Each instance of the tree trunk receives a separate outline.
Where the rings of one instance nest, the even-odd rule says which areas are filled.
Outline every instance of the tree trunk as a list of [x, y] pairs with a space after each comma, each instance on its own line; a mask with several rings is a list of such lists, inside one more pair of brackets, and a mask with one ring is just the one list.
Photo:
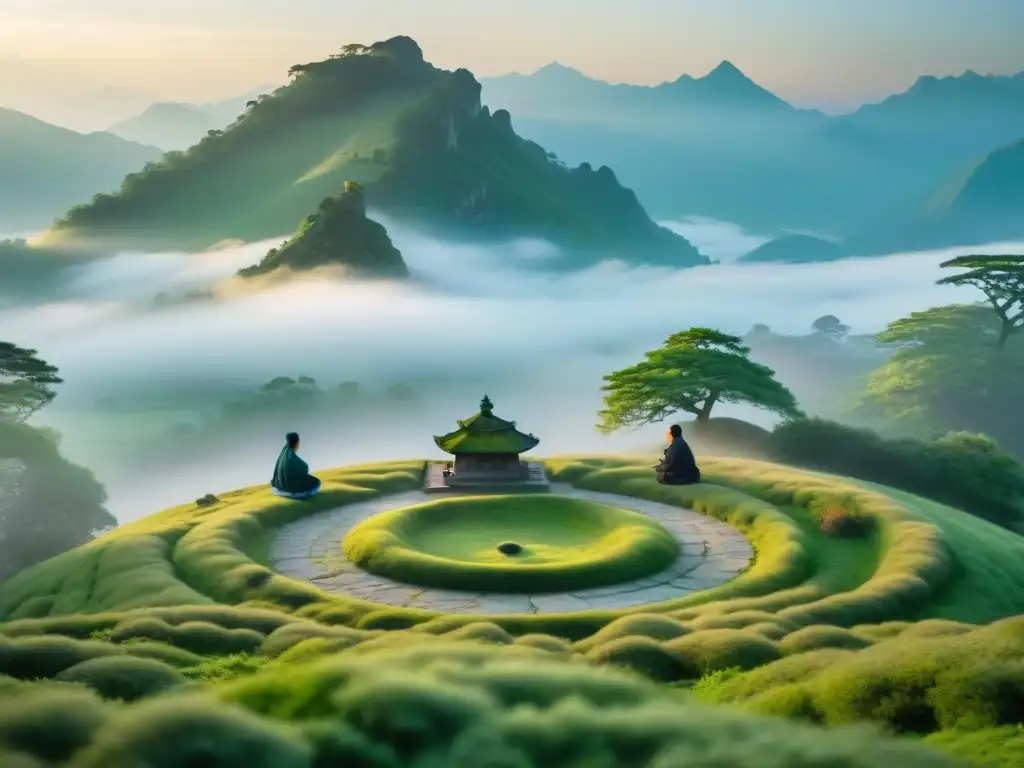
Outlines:
[[719, 397], [720, 393], [716, 391], [713, 391], [704, 402], [697, 416], [697, 423], [705, 423], [709, 420], [711, 412]]
[[1000, 330], [1000, 334], [995, 347], [1000, 350], [1004, 349], [1007, 342], [1013, 330], [1013, 325], [1011, 321], [1004, 319]]

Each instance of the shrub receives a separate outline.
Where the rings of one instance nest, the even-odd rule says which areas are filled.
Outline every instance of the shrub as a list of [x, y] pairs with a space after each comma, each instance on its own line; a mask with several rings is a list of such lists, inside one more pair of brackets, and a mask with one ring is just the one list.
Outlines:
[[810, 651], [828, 648], [858, 650], [872, 645], [875, 641], [871, 638], [840, 627], [821, 625], [808, 627], [788, 635], [779, 642], [779, 649], [785, 655], [804, 653]]
[[677, 656], [667, 650], [661, 643], [649, 638], [633, 636], [620, 638], [598, 646], [587, 654], [587, 658], [593, 662], [607, 666], [626, 669], [643, 675], [656, 681], [671, 682], [694, 676], [693, 669], [685, 666]]
[[[682, 765], [763, 768], [768, 754], [772, 765], [808, 768], [863, 768], [898, 765], [902, 768], [945, 768], [953, 762], [916, 744], [890, 741], [870, 729], [858, 728], [824, 732], [780, 720], [768, 721], [725, 708], [704, 706], [639, 677], [538, 656], [512, 658], [509, 649], [477, 644], [424, 644], [425, 635], [416, 633], [421, 645], [409, 649], [327, 659], [313, 664], [268, 670], [257, 677], [233, 683], [221, 691], [222, 698], [271, 716], [306, 721], [301, 729], [315, 749], [315, 765], [358, 765], [392, 768], [403, 765], [505, 765], [532, 768], [544, 766], [642, 765], [660, 768]], [[620, 643], [635, 643], [639, 638], [624, 638]]]
[[552, 653], [567, 654], [571, 652], [572, 648], [567, 642], [559, 638], [541, 634], [528, 634], [516, 638], [515, 644]]
[[22, 686], [11, 696], [0, 696], [0, 750], [6, 748], [32, 755], [48, 763], [63, 762], [89, 742], [97, 728], [106, 720], [108, 712], [99, 698], [90, 691], [63, 686], [42, 685], [38, 686]]
[[888, 440], [869, 430], [858, 429], [822, 420], [810, 419], [785, 422], [775, 429], [768, 443], [770, 454], [774, 460], [836, 473], [895, 487], [950, 505], [1003, 526], [1014, 527], [1024, 516], [1024, 468], [989, 438], [957, 432], [937, 440], [907, 439]]
[[872, 516], [864, 513], [857, 508], [856, 502], [850, 495], [845, 496], [824, 496], [813, 499], [808, 505], [808, 510], [822, 533], [839, 538], [856, 538], [868, 536], [875, 530], [876, 519]]
[[512, 636], [502, 628], [491, 622], [474, 622], [447, 634], [446, 638], [458, 640], [463, 639], [476, 640], [499, 645], [507, 645], [513, 642]]
[[116, 654], [120, 651], [115, 647], [105, 643], [94, 641], [80, 641], [57, 636], [19, 638], [11, 640], [0, 637], [0, 673], [21, 679], [28, 680], [39, 678], [50, 678], [70, 667], [93, 658]]
[[691, 630], [679, 621], [664, 615], [654, 614], [631, 614], [615, 620], [587, 639], [578, 643], [577, 648], [585, 651], [608, 642], [625, 637], [640, 636], [658, 640], [670, 640], [688, 634]]
[[124, 653], [134, 657], [145, 659], [153, 659], [164, 663], [172, 667], [185, 668], [194, 666], [201, 662], [201, 657], [192, 652], [159, 642], [133, 641], [126, 644], [123, 648]]
[[141, 703], [120, 712], [99, 729], [92, 744], [76, 756], [75, 768], [109, 768], [113, 766], [152, 765], [177, 766], [235, 766], [249, 768], [309, 768], [311, 748], [273, 723], [258, 718], [242, 710], [222, 705], [203, 697], [179, 697], [172, 696]]
[[1024, 710], [1024, 662], [1020, 661], [1024, 650], [1024, 619], [1017, 616], [967, 633], [914, 638], [903, 636], [876, 642], [872, 647], [858, 651], [822, 650], [793, 656], [742, 675], [723, 686], [723, 701], [743, 701], [758, 711], [781, 716], [807, 716], [810, 711], [830, 726], [866, 721], [880, 723], [897, 732], [925, 734], [948, 728], [975, 729], [1022, 723]]
[[763, 636], [742, 630], [726, 629], [716, 629], [697, 632], [669, 641], [664, 646], [677, 655], [693, 672], [692, 677], [697, 678], [711, 671], [730, 668], [749, 669], [778, 660], [781, 654], [777, 645]]
[[1018, 768], [1024, 764], [1024, 727], [1018, 725], [971, 731], [947, 730], [929, 736], [925, 742], [938, 747], [951, 756], [963, 760], [965, 764], [982, 768]]
[[186, 683], [186, 678], [171, 667], [158, 661], [121, 656], [94, 659], [77, 664], [56, 675], [56, 680], [84, 684], [105, 698], [133, 701], [160, 693]]
[[277, 657], [297, 645], [311, 639], [323, 639], [344, 641], [350, 645], [355, 645], [367, 634], [346, 628], [326, 626], [307, 621], [301, 621], [285, 625], [268, 636], [262, 644], [261, 649], [262, 653], [271, 658]]
[[217, 625], [204, 622], [186, 622], [175, 628], [174, 644], [185, 649], [201, 654], [220, 655], [255, 651], [260, 648], [266, 637], [251, 629], [226, 629]]
[[155, 618], [143, 617], [122, 622], [115, 627], [110, 637], [112, 642], [119, 643], [137, 639], [151, 639], [202, 655], [213, 654], [227, 654], [252, 651], [260, 647], [265, 638], [263, 634], [251, 629], [230, 629], [205, 621], [186, 621], [176, 626], [172, 626], [166, 622]]

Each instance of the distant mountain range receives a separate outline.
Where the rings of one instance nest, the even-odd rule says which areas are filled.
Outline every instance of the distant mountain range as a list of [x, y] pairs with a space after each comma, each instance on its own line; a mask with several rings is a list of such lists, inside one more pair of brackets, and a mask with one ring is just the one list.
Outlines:
[[291, 83], [249, 103], [244, 114], [224, 131], [212, 130], [186, 152], [169, 152], [160, 162], [127, 176], [117, 193], [101, 195], [70, 210], [44, 238], [48, 249], [201, 249], [232, 238], [252, 241], [281, 235], [342, 190], [347, 181], [358, 183], [371, 207], [449, 239], [488, 240], [527, 237], [542, 238], [559, 246], [566, 259], [551, 268], [571, 268], [614, 257], [630, 263], [683, 267], [709, 263], [686, 239], [654, 223], [631, 191], [621, 185], [609, 167], [567, 167], [540, 146], [516, 135], [508, 111], [491, 111], [480, 103], [481, 86], [468, 70], [442, 71], [424, 61], [419, 46], [409, 38], [398, 38], [293, 68]]
[[159, 147], [165, 150], [183, 150], [197, 143], [211, 130], [222, 130], [244, 113], [248, 102], [273, 90], [272, 85], [250, 90], [246, 94], [224, 101], [200, 105], [174, 102], [160, 102], [152, 104], [140, 114], [107, 127], [107, 132], [132, 141]]
[[[520, 118], [632, 128], [642, 126], [656, 134], [674, 133], [679, 127], [672, 124], [682, 119], [684, 124], [700, 118], [701, 111], [737, 111], [744, 115], [752, 109], [782, 115], [797, 111], [786, 102], [755, 83], [730, 62], [725, 61], [706, 76], [699, 78], [684, 75], [674, 81], [655, 86], [612, 84], [591, 78], [577, 70], [553, 62], [530, 75], [513, 74], [483, 80], [485, 100], [495, 108], [506, 108]], [[821, 113], [807, 110], [806, 115], [824, 119]]]
[[161, 157], [161, 150], [126, 140], [108, 133], [82, 134], [54, 126], [19, 112], [0, 108], [0, 232], [22, 232], [45, 228], [70, 205], [92, 197], [96, 192], [115, 190], [126, 175]]
[[831, 117], [816, 111], [793, 108], [726, 62], [703, 78], [684, 77], [658, 86], [612, 85], [554, 63], [530, 75], [511, 75], [483, 80], [485, 102], [514, 111], [517, 130], [549, 148], [570, 164], [586, 161], [613, 166], [624, 183], [632, 187], [658, 219], [704, 216], [735, 222], [761, 231], [810, 230], [851, 237], [886, 224], [896, 214], [921, 208], [949, 178], [999, 147], [1024, 137], [1024, 75], [998, 76], [923, 77], [909, 90], [846, 115]]
[[102, 130], [112, 123], [138, 113], [154, 100], [153, 95], [134, 89], [114, 87], [93, 80], [65, 62], [51, 61], [0, 55], [0, 107], [29, 114], [43, 121], [79, 132], [88, 132]]
[[[1024, 75], [922, 77], [908, 90], [839, 117], [793, 107], [725, 61], [704, 77], [686, 76], [656, 86], [612, 85], [555, 62], [532, 74], [483, 79], [482, 98], [461, 74], [413, 65], [400, 77], [356, 87], [354, 61], [336, 58], [301, 69], [285, 89], [264, 88], [212, 105], [160, 102], [100, 133], [80, 135], [5, 109], [0, 115], [0, 232], [39, 229], [70, 206], [111, 190], [124, 178], [120, 192], [77, 207], [59, 228], [60, 236], [110, 234], [184, 247], [200, 247], [222, 237], [271, 236], [285, 232], [350, 179], [362, 183], [371, 204], [472, 236], [545, 236], [595, 257], [614, 255], [658, 263], [693, 264], [706, 261], [684, 241], [649, 220], [704, 216], [734, 222], [765, 235], [779, 235], [747, 260], [804, 261], [1024, 237], [1021, 158], [1024, 135]], [[461, 89], [481, 118], [458, 117], [429, 140], [404, 130], [411, 116], [447, 103], [444, 88]], [[128, 93], [97, 95], [97, 108], [139, 99]], [[831, 237], [815, 241], [787, 235], [793, 231], [826, 232]], [[329, 71], [336, 84], [328, 88], [323, 73], [314, 88], [307, 76]], [[162, 150], [173, 150], [155, 173]]]

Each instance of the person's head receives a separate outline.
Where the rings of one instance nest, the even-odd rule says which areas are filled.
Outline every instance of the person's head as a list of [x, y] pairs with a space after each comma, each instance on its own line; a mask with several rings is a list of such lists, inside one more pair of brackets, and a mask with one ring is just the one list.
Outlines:
[[670, 439], [677, 439], [682, 437], [682, 430], [680, 425], [675, 424], [670, 427], [669, 432]]
[[286, 441], [290, 449], [294, 451], [298, 449], [300, 443], [300, 439], [297, 433], [292, 432], [286, 435]]

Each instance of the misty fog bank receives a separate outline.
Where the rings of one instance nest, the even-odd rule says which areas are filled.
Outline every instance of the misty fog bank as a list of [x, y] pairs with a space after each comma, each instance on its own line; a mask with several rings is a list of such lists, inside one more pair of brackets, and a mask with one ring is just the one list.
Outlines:
[[[124, 521], [211, 491], [266, 482], [286, 425], [276, 425], [213, 457], [198, 444], [177, 465], [140, 473], [122, 463], [135, 441], [154, 438], [178, 417], [171, 411], [154, 420], [154, 404], [182, 410], [216, 409], [222, 394], [261, 384], [277, 376], [314, 376], [324, 389], [351, 379], [376, 392], [396, 383], [415, 386], [424, 403], [416, 413], [385, 413], [360, 426], [316, 420], [287, 426], [304, 434], [304, 455], [313, 467], [439, 454], [430, 436], [453, 430], [455, 419], [472, 415], [485, 391], [496, 403], [496, 412], [542, 438], [536, 454], [623, 450], [658, 442], [663, 426], [603, 439], [594, 429], [603, 375], [634, 361], [673, 332], [697, 324], [743, 335], [754, 323], [765, 323], [778, 333], [803, 334], [821, 314], [836, 314], [857, 333], [874, 333], [896, 318], [937, 304], [977, 300], [974, 290], [934, 286], [942, 260], [976, 248], [809, 265], [721, 265], [678, 271], [606, 263], [576, 274], [531, 273], [525, 266], [555, 253], [551, 245], [527, 240], [491, 247], [438, 242], [385, 219], [387, 228], [418, 279], [408, 283], [297, 280], [262, 292], [155, 309], [150, 300], [160, 292], [205, 289], [259, 259], [278, 240], [199, 254], [118, 255], [80, 270], [73, 278], [73, 299], [0, 312], [4, 339], [39, 350], [66, 378], [56, 402], [38, 419], [63, 431], [67, 456], [94, 469], [111, 494], [110, 508]], [[704, 253], [724, 260], [754, 248], [758, 239], [731, 225], [701, 221]], [[108, 397], [145, 404], [146, 411], [114, 417], [98, 414], [94, 402]], [[723, 406], [716, 414], [741, 416], [769, 426], [764, 416]]]

